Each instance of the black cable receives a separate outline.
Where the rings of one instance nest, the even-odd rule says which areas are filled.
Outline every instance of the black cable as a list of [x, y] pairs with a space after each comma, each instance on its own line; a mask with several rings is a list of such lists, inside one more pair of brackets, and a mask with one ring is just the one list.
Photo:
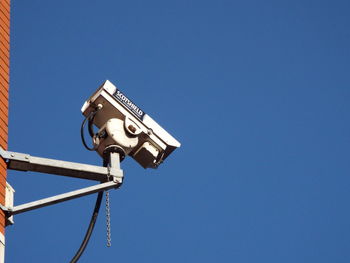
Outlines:
[[[103, 196], [103, 192], [105, 191], [99, 191], [98, 194], [96, 201], [94, 210], [92, 216], [90, 220], [90, 224], [89, 225], [84, 238], [81, 244], [81, 245], [75, 255], [70, 262], [71, 263], [76, 263], [79, 259], [84, 251], [89, 241], [96, 222], [98, 215]], [[110, 159], [104, 159], [103, 162], [103, 166], [106, 167], [109, 165]], [[120, 183], [119, 187], [121, 185]]]
[[91, 147], [91, 149], [86, 143], [84, 135], [84, 130], [86, 123], [86, 121], [88, 121], [88, 125], [89, 131], [90, 136], [92, 137], [94, 136], [92, 124], [93, 124], [93, 120], [97, 112], [97, 110], [95, 111], [90, 112], [90, 114], [83, 120], [80, 131], [81, 135], [81, 139], [84, 146], [87, 150], [92, 151], [96, 150], [95, 147]]
[[95, 116], [97, 112], [98, 111], [95, 111], [88, 120], [88, 128], [89, 134], [92, 138], [95, 134], [93, 128], [93, 121]]
[[102, 200], [103, 195], [103, 191], [102, 191], [100, 192], [99, 192], [97, 197], [94, 210], [91, 218], [90, 223], [80, 247], [70, 262], [70, 263], [74, 263], [78, 261], [85, 249], [88, 243], [95, 225], [98, 215], [100, 207]]
[[[96, 200], [95, 205], [92, 216], [91, 217], [89, 225], [84, 238], [78, 250], [70, 262], [70, 263], [74, 263], [78, 261], [85, 249], [89, 241], [95, 225], [98, 215], [102, 200], [103, 196], [103, 191], [102, 191], [98, 193]], [[81, 131], [81, 136], [82, 142], [85, 148], [91, 151], [96, 150], [95, 147], [90, 148], [86, 143], [85, 141], [84, 134], [84, 130], [86, 123], [87, 120], [88, 122], [88, 127], [90, 136], [92, 137], [94, 136], [93, 129], [92, 124], [93, 126], [93, 120], [97, 112], [97, 110], [90, 112], [90, 114], [86, 117], [82, 123], [80, 133]]]

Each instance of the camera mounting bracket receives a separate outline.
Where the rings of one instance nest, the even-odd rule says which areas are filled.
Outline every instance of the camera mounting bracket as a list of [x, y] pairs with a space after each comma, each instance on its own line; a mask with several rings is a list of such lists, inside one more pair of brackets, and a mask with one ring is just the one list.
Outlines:
[[59, 175], [91, 180], [100, 181], [100, 184], [95, 185], [58, 195], [23, 204], [18, 206], [11, 207], [7, 207], [0, 204], [0, 209], [5, 212], [7, 219], [7, 224], [13, 224], [12, 216], [17, 214], [54, 204], [102, 191], [120, 187], [123, 181], [123, 172], [120, 168], [120, 158], [118, 152], [109, 151], [109, 167], [103, 167], [92, 165], [70, 162], [59, 160], [37, 157], [32, 156], [28, 154], [7, 151], [0, 147], [0, 156], [5, 160], [8, 169], [23, 171], [31, 171], [43, 173]]

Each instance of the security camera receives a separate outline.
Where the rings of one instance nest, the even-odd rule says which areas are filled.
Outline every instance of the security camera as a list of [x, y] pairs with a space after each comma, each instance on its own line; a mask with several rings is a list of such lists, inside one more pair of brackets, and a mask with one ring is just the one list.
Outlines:
[[[115, 86], [107, 79], [84, 104], [81, 110], [83, 114], [89, 121], [89, 132], [92, 138], [94, 147], [92, 149], [97, 151], [103, 157], [108, 149], [113, 148], [120, 151], [122, 156], [129, 155], [139, 163], [143, 168], [157, 168], [176, 148], [180, 147], [180, 143], [166, 131], [139, 107]], [[95, 134], [92, 125], [98, 126], [98, 130]]]

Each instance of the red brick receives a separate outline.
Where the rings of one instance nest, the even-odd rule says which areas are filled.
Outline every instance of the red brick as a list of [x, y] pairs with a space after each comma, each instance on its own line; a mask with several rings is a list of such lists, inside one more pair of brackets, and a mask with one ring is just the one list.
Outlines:
[[7, 141], [3, 138], [0, 136], [0, 145], [3, 149], [4, 148], [7, 146]]
[[[2, 48], [3, 48], [1, 44], [0, 47], [0, 58], [1, 66], [4, 67], [9, 67], [9, 65], [5, 63], [2, 62], [5, 61], [9, 61], [8, 57], [6, 56], [9, 55], [9, 53], [7, 50], [7, 55], [6, 55], [6, 51], [3, 50]], [[6, 81], [6, 82], [8, 86], [9, 81]]]
[[[9, 103], [7, 98], [1, 93], [0, 94], [0, 104], [4, 105], [7, 109], [9, 104]], [[0, 84], [0, 88], [1, 90], [1, 86]]]
[[5, 1], [10, 7], [10, 0], [4, 0]]
[[8, 127], [6, 126], [2, 127], [1, 125], [0, 128], [0, 133], [4, 135], [4, 137], [5, 135], [7, 139], [8, 137]]
[[1, 34], [0, 35], [0, 43], [2, 54], [3, 52], [2, 56], [5, 56], [7, 59], [9, 56], [9, 42], [8, 42], [6, 37]]
[[4, 10], [0, 10], [0, 22], [3, 26], [8, 28], [9, 30], [10, 28], [10, 22], [8, 18], [3, 11]]
[[1, 42], [0, 45], [0, 55], [2, 59], [6, 61], [6, 58], [8, 61], [9, 57], [9, 50], [7, 49], [6, 48]]
[[2, 9], [3, 12], [8, 14], [8, 18], [9, 17], [10, 3], [10, 1], [8, 0], [0, 0], [0, 2], [5, 8]]
[[6, 60], [9, 60], [9, 44], [4, 36], [0, 34], [0, 45], [1, 47], [0, 52], [1, 50], [0, 56], [5, 60], [6, 57]]
[[6, 170], [7, 166], [5, 161], [2, 159], [0, 161], [0, 176], [6, 174]]
[[2, 42], [7, 45], [9, 45], [10, 41], [10, 37], [8, 29], [2, 25], [3, 22], [0, 18], [0, 23], [1, 35], [3, 38]]
[[[8, 126], [8, 118], [2, 114], [1, 113], [0, 111], [0, 126], [4, 124], [6, 126]], [[7, 130], [4, 128], [3, 126], [3, 130]]]
[[5, 1], [9, 6], [11, 1], [9, 0], [0, 0], [1, 1]]
[[9, 59], [8, 55], [9, 57], [9, 52], [7, 52], [7, 54], [2, 50], [0, 48], [0, 62], [1, 64], [5, 63], [8, 67], [9, 65]]
[[6, 36], [9, 36], [9, 27], [8, 29], [5, 24], [4, 26], [1, 22], [0, 25], [0, 30], [3, 36], [5, 36], [6, 39]]
[[5, 161], [4, 163], [2, 163], [0, 164], [0, 168], [1, 172], [0, 173], [1, 173], [0, 177], [6, 177], [7, 175], [7, 165]]
[[6, 120], [8, 123], [8, 108], [5, 104], [1, 103], [0, 104], [0, 117], [2, 113], [4, 115], [6, 116]]
[[[1, 204], [5, 204], [5, 187], [7, 186], [1, 185], [0, 183], [0, 202]], [[6, 183], [4, 184], [6, 185]]]
[[9, 82], [9, 74], [5, 71], [4, 70], [1, 66], [0, 68], [0, 75], [5, 81]]
[[5, 118], [8, 118], [8, 105], [4, 104], [9, 102], [3, 101], [5, 99], [3, 99], [4, 97], [0, 91], [0, 114], [4, 113], [3, 114], [7, 117]]
[[0, 104], [0, 135], [3, 133], [1, 132], [8, 133], [8, 116], [5, 115], [2, 111], [7, 109], [2, 109], [3, 105]]
[[1, 210], [0, 223], [0, 232], [4, 234], [5, 228], [5, 216], [3, 212]]
[[[3, 97], [7, 99], [8, 99], [8, 85], [4, 85], [0, 83], [0, 92]], [[3, 82], [7, 82], [2, 78], [0, 78], [0, 82], [2, 80]]]
[[0, 124], [1, 130], [6, 131], [8, 128], [8, 123], [1, 119], [0, 120]]
[[[2, 114], [2, 110], [0, 106], [0, 124], [2, 122], [6, 125], [4, 126], [8, 126], [8, 117], [4, 114]], [[4, 128], [3, 130], [5, 130]]]
[[[9, 50], [9, 43], [8, 39], [4, 36], [0, 34], [0, 44], [4, 46], [5, 48], [5, 49]], [[1, 19], [0, 21], [1, 23]]]
[[7, 121], [0, 118], [0, 128], [1, 126], [0, 133], [1, 136], [1, 132], [4, 132], [4, 134], [7, 134], [6, 130], [8, 130], [8, 125]]
[[0, 43], [1, 57], [9, 59], [9, 43], [7, 43], [5, 38], [0, 34]]
[[[7, 129], [8, 130], [8, 125], [5, 125], [4, 127], [0, 127], [0, 136], [3, 137], [7, 142], [8, 133]], [[7, 128], [5, 127], [7, 126]]]
[[10, 4], [4, 1], [0, 1], [0, 10], [4, 10], [3, 11], [8, 18], [10, 17]]
[[8, 140], [8, 134], [4, 131], [1, 129], [0, 130], [0, 137], [4, 139], [3, 140], [7, 142]]
[[[7, 166], [5, 161], [4, 163], [3, 159], [1, 163], [0, 161], [0, 169], [2, 170], [1, 174], [6, 174], [6, 170]], [[4, 168], [5, 172], [3, 170]]]
[[4, 189], [4, 193], [3, 194], [0, 190], [0, 204], [1, 202], [1, 198], [3, 197], [5, 200], [5, 195], [6, 181], [6, 177], [2, 177], [1, 175], [0, 182], [0, 189]]
[[1, 201], [2, 197], [5, 202], [5, 194], [6, 190], [5, 192], [6, 186], [6, 177], [2, 177], [1, 179], [0, 177], [0, 189], [3, 189], [4, 192], [2, 194], [2, 190], [0, 190], [0, 203], [3, 204]]
[[[2, 186], [6, 187], [6, 171], [5, 169], [5, 174], [1, 175], [0, 178], [0, 185], [4, 185]], [[5, 168], [1, 167], [1, 171], [2, 170]]]
[[[10, 78], [9, 73], [10, 72], [5, 72], [9, 70], [7, 69], [4, 69], [4, 67], [6, 68], [6, 66], [1, 66], [0, 67], [0, 76], [5, 80], [8, 82], [9, 82], [9, 76]], [[7, 88], [4, 84], [4, 88], [6, 89]]]
[[1, 137], [6, 141], [8, 141], [8, 133], [1, 128], [0, 129], [0, 137]]
[[5, 64], [0, 64], [0, 66], [1, 74], [5, 75], [9, 75], [9, 67]]
[[[0, 30], [0, 45], [2, 45], [2, 50], [5, 50], [2, 52], [8, 51], [9, 51], [10, 46], [9, 43], [10, 43], [9, 40], [9, 35], [3, 34], [4, 33], [3, 30]], [[5, 53], [7, 54], [9, 52]]]
[[9, 64], [9, 54], [10, 56], [9, 50], [6, 50], [6, 49], [2, 43], [0, 43], [0, 57], [1, 61], [6, 62], [4, 63], [1, 62], [1, 65], [7, 66], [8, 68]]
[[0, 132], [0, 138], [1, 138], [5, 141], [7, 142], [8, 138], [8, 135], [1, 127]]
[[7, 6], [8, 8], [7, 7], [8, 11], [10, 6], [10, 1], [8, 0], [0, 0], [0, 4], [1, 3]]
[[8, 99], [8, 90], [9, 86], [8, 81], [4, 80], [6, 79], [0, 78], [0, 90], [5, 98]]
[[4, 233], [5, 227], [5, 216], [3, 212], [1, 213], [0, 222], [0, 230], [3, 234]]
[[7, 58], [1, 54], [3, 54], [1, 51], [0, 56], [0, 65], [6, 66], [9, 67], [9, 63], [8, 58]]
[[8, 126], [8, 108], [3, 105], [0, 102], [0, 119], [1, 117]]
[[3, 72], [7, 75], [9, 75], [9, 67], [6, 65], [0, 64], [0, 68], [2, 72]]

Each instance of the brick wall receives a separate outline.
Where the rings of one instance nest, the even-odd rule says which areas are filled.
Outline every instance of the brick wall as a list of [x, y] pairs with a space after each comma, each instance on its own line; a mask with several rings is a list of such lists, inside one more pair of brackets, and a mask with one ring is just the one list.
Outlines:
[[[10, 26], [10, 0], [0, 0], [0, 146], [5, 149], [7, 149], [8, 133], [8, 111], [9, 69], [9, 46], [10, 38], [9, 40]], [[0, 203], [4, 205], [5, 203], [6, 172], [6, 165], [4, 161], [0, 157]], [[5, 218], [3, 212], [0, 211], [0, 232], [4, 235], [5, 223]]]

